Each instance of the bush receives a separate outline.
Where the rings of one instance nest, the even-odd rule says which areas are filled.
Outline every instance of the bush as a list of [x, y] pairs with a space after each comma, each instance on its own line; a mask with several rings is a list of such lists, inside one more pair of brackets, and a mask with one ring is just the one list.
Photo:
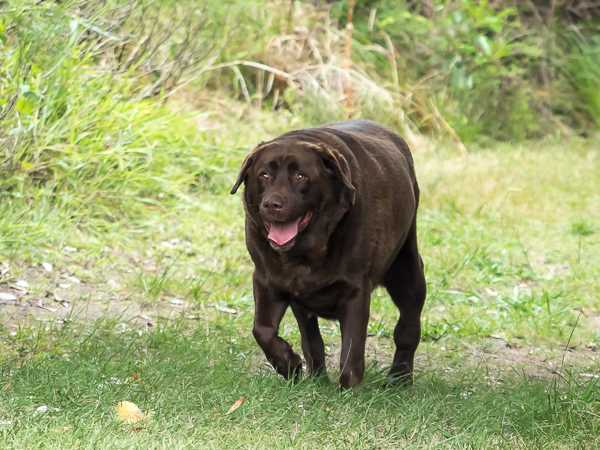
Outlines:
[[[346, 27], [348, 2], [290, 2], [286, 0], [179, 2], [76, 0], [62, 2], [15, 0], [4, 4], [0, 24], [0, 172], [0, 196], [24, 196], [30, 187], [41, 187], [53, 201], [76, 211], [94, 205], [95, 210], [109, 215], [114, 206], [131, 200], [138, 204], [181, 194], [192, 188], [213, 189], [212, 178], [223, 155], [207, 154], [201, 138], [185, 115], [172, 113], [165, 104], [176, 91], [203, 97], [227, 97], [245, 101], [251, 109], [288, 109], [304, 124], [316, 124], [349, 117], [369, 117], [406, 132], [406, 128], [469, 142], [485, 139], [513, 141], [573, 130], [589, 134], [600, 126], [600, 33], [593, 10], [580, 14], [584, 7], [559, 8], [553, 16], [535, 2], [427, 1], [368, 0], [356, 2], [351, 37]], [[74, 191], [86, 193], [82, 196], [64, 195]]]
[[[406, 113], [422, 132], [436, 131], [445, 121], [465, 142], [491, 138], [497, 140], [514, 141], [541, 136], [555, 130], [557, 124], [567, 123], [582, 133], [595, 123], [593, 93], [600, 91], [593, 61], [598, 61], [593, 44], [600, 35], [599, 29], [583, 19], [576, 25], [550, 19], [543, 22], [534, 6], [525, 2], [494, 2], [467, 0], [456, 2], [439, 1], [425, 2], [400, 2], [393, 0], [358, 2], [355, 18], [355, 37], [362, 47], [377, 45], [382, 49], [389, 48], [391, 42], [395, 50], [397, 69], [391, 67], [389, 55], [382, 51], [358, 56], [370, 62], [375, 72], [383, 77], [391, 71], [397, 73], [399, 84], [406, 97], [417, 97]], [[344, 2], [337, 2], [333, 12], [343, 25], [345, 15]], [[573, 43], [572, 37], [565, 40], [564, 35], [582, 35], [584, 42]], [[428, 4], [431, 8], [417, 7], [416, 4]], [[561, 8], [555, 13], [567, 15]]]
[[[80, 8], [89, 2], [61, 5], [38, 5], [26, 4], [10, 9], [0, 28], [0, 58], [5, 62], [0, 68], [0, 96], [3, 100], [0, 157], [0, 202], [28, 201], [37, 189], [56, 206], [68, 210], [73, 217], [83, 221], [98, 215], [112, 220], [134, 214], [143, 204], [151, 204], [178, 196], [201, 183], [209, 189], [205, 174], [212, 171], [212, 159], [202, 147], [201, 136], [195, 130], [195, 125], [183, 115], [173, 113], [157, 99], [146, 99], [145, 88], [157, 85], [153, 80], [144, 80], [141, 70], [120, 71], [108, 58], [116, 47], [113, 43], [117, 39], [91, 21], [98, 13], [115, 10], [97, 9], [87, 16], [79, 15]], [[152, 58], [140, 58], [138, 68], [151, 65]], [[163, 90], [171, 88], [167, 81]]]
[[571, 38], [565, 69], [567, 78], [574, 92], [573, 100], [574, 112], [584, 117], [582, 117], [578, 124], [582, 128], [586, 125], [600, 127], [600, 35], [591, 36], [590, 38], [586, 38], [581, 35], [576, 35]]

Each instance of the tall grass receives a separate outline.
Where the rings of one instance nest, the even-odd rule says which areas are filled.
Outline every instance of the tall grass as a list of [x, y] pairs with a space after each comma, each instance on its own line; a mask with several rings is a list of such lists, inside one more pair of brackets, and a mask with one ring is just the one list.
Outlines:
[[596, 127], [600, 127], [600, 36], [592, 36], [590, 39], [580, 35], [572, 39], [571, 48], [572, 50], [567, 60], [566, 69], [568, 79], [576, 96], [576, 104], [575, 111], [578, 113], [588, 117], [595, 123]]
[[[419, 130], [427, 132], [454, 129], [462, 140], [471, 142], [487, 138], [506, 141], [515, 141], [545, 135], [558, 128], [565, 132], [567, 123], [572, 130], [584, 132], [597, 127], [594, 108], [581, 108], [580, 101], [587, 105], [600, 85], [600, 79], [590, 67], [597, 66], [597, 38], [600, 32], [597, 22], [592, 20], [575, 23], [560, 16], [561, 10], [557, 8], [554, 16], [545, 11], [538, 11], [532, 2], [443, 1], [425, 2], [399, 2], [392, 0], [361, 2], [355, 18], [356, 40], [364, 47], [357, 46], [357, 57], [369, 62], [374, 72], [389, 82], [396, 78], [396, 86], [410, 101], [407, 113]], [[334, 12], [343, 22], [345, 2], [335, 2]], [[419, 3], [433, 5], [432, 9], [427, 11], [414, 7]], [[574, 72], [582, 73], [580, 77], [573, 77]]]
[[[289, 128], [350, 117], [370, 117], [407, 133], [427, 133], [466, 142], [484, 139], [519, 140], [558, 132], [594, 133], [600, 123], [599, 30], [593, 23], [534, 22], [520, 9], [502, 2], [467, 1], [455, 2], [435, 1], [427, 14], [411, 6], [414, 2], [383, 0], [356, 2], [353, 33], [348, 35], [346, 2], [291, 2], [279, 0], [180, 2], [69, 0], [61, 3], [13, 0], [0, 5], [0, 204], [43, 205], [64, 210], [74, 223], [84, 223], [92, 217], [110, 221], [135, 215], [138, 210], [199, 190], [212, 190], [219, 185], [218, 175], [226, 171], [227, 153], [212, 151], [211, 136], [200, 131], [191, 113], [181, 113], [181, 100], [196, 109], [215, 111], [232, 101], [240, 101], [236, 118], [228, 117], [233, 135], [241, 119], [261, 110], [275, 110]], [[244, 137], [240, 145], [251, 145], [250, 137]]]
[[1, 49], [3, 60], [0, 90], [4, 99], [4, 115], [0, 137], [2, 141], [0, 152], [0, 194], [2, 202], [31, 201], [40, 195], [56, 206], [64, 208], [76, 221], [96, 215], [111, 220], [135, 212], [137, 206], [176, 196], [203, 182], [212, 160], [204, 154], [200, 139], [190, 118], [173, 112], [155, 99], [145, 100], [139, 97], [140, 85], [151, 85], [151, 81], [140, 81], [139, 73], [120, 73], [104, 65], [105, 46], [116, 38], [98, 28], [85, 17], [77, 15], [75, 6], [83, 6], [86, 2], [56, 6], [23, 4], [8, 10], [8, 20], [4, 21]]

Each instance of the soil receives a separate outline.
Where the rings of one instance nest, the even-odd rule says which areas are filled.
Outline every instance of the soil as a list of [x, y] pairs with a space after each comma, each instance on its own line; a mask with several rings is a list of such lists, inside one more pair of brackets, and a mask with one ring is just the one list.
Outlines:
[[[21, 326], [58, 325], [68, 320], [88, 322], [103, 318], [115, 319], [132, 327], [153, 327], [157, 322], [179, 319], [198, 320], [198, 307], [176, 298], [166, 298], [151, 302], [145, 302], [130, 296], [118, 275], [106, 276], [101, 280], [73, 274], [74, 270], [56, 270], [47, 266], [36, 266], [21, 270], [17, 276], [11, 276], [5, 265], [0, 265], [0, 322], [0, 327], [12, 334]], [[486, 367], [490, 380], [500, 380], [503, 375], [511, 371], [530, 377], [563, 377], [571, 369], [583, 369], [600, 365], [600, 349], [592, 345], [575, 347], [563, 345], [552, 347], [538, 347], [529, 345], [521, 340], [511, 343], [501, 337], [489, 336], [473, 344], [472, 340], [442, 339], [438, 341], [421, 343], [415, 360], [416, 372], [432, 367], [440, 367], [449, 371], [462, 369], [466, 365], [470, 367]], [[386, 336], [370, 336], [367, 341], [366, 357], [368, 365], [384, 370], [391, 362], [394, 350], [393, 338]], [[335, 327], [328, 327], [325, 336], [328, 368], [337, 368], [339, 359], [339, 337]], [[583, 318], [586, 326], [600, 330], [600, 316], [592, 311], [584, 311]], [[261, 353], [257, 351], [256, 367], [264, 367], [264, 359]], [[219, 313], [217, 306], [207, 315], [205, 308], [202, 312], [202, 318], [209, 319], [211, 314]], [[596, 373], [584, 373], [582, 375], [590, 378], [599, 377]], [[225, 310], [220, 313], [235, 313], [235, 311]]]

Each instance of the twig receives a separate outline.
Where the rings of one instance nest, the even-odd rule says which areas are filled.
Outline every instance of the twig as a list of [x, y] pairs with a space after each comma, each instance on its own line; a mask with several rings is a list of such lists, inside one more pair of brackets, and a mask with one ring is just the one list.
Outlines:
[[233, 66], [233, 70], [240, 84], [241, 89], [245, 99], [247, 103], [250, 103], [251, 101], [250, 95], [247, 86], [246, 82], [238, 66]]

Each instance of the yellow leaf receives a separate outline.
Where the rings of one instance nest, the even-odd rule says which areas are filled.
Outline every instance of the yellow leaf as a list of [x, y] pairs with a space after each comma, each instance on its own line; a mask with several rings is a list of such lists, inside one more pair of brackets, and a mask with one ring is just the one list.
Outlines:
[[123, 401], [118, 403], [116, 407], [115, 407], [118, 418], [123, 422], [132, 424], [144, 420], [147, 416], [140, 410], [138, 406], [131, 402], [127, 401]]
[[241, 396], [243, 397], [241, 397], [233, 403], [227, 412], [226, 415], [230, 414], [237, 410], [245, 401], [245, 397]]

